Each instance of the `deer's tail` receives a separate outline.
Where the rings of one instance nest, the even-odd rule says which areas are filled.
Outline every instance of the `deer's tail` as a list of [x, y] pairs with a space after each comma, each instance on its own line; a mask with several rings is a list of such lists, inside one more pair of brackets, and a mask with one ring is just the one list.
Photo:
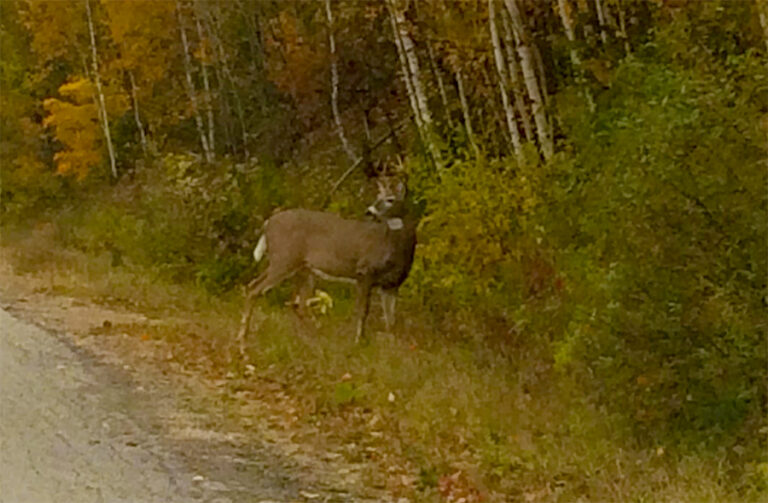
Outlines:
[[266, 233], [262, 233], [262, 234], [254, 250], [253, 255], [256, 262], [260, 262], [266, 252], [267, 248], [267, 244]]

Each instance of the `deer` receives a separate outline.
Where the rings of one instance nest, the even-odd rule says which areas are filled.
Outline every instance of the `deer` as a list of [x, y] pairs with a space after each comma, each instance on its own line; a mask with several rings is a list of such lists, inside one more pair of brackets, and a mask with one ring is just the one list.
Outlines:
[[305, 277], [315, 275], [323, 279], [351, 283], [356, 286], [356, 344], [364, 339], [372, 289], [379, 288], [382, 294], [382, 304], [386, 331], [390, 330], [394, 322], [397, 291], [409, 274], [414, 258], [416, 242], [416, 221], [408, 210], [406, 199], [407, 188], [401, 176], [381, 175], [377, 177], [378, 197], [365, 211], [373, 220], [348, 219], [332, 213], [297, 208], [280, 211], [267, 218], [254, 251], [254, 258], [258, 263], [266, 256], [268, 267], [247, 285], [245, 303], [238, 338], [241, 357], [245, 357], [246, 341], [255, 299], [287, 279], [297, 275]]

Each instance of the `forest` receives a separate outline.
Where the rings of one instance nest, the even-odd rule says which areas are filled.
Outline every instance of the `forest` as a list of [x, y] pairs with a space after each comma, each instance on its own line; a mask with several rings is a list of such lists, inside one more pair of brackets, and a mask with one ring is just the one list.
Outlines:
[[[320, 283], [319, 331], [312, 338], [297, 336], [284, 305], [291, 295], [291, 284], [277, 289], [260, 302], [259, 342], [249, 347], [256, 374], [291, 375], [290, 393], [307, 398], [305, 416], [347, 425], [339, 435], [359, 435], [356, 417], [380, 416], [385, 440], [371, 476], [396, 494], [424, 501], [760, 501], [768, 491], [768, 6], [766, 0], [58, 0], [3, 0], [0, 4], [0, 211], [3, 247], [17, 250], [26, 268], [40, 268], [44, 262], [86, 273], [101, 286], [67, 285], [129, 303], [160, 306], [212, 320], [207, 347], [212, 364], [228, 371], [244, 285], [258, 272], [252, 253], [264, 221], [278, 208], [306, 207], [360, 219], [373, 197], [372, 166], [395, 166], [404, 174], [419, 223], [415, 263], [399, 294], [398, 322], [391, 337], [373, 332], [369, 346], [355, 346], [349, 321], [355, 293], [342, 286]], [[165, 333], [188, 351], [202, 351], [199, 341]]]

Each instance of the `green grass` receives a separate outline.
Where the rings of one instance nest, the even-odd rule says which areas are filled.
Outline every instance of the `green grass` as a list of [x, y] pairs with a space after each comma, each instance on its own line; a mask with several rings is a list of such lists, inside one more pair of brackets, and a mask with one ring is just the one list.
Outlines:
[[[400, 322], [394, 335], [382, 333], [378, 308], [372, 310], [370, 340], [367, 345], [355, 345], [349, 315], [351, 296], [343, 295], [329, 315], [319, 317], [317, 330], [302, 330], [278, 292], [259, 301], [247, 350], [258, 379], [276, 380], [304, 406], [297, 413], [302, 421], [318, 424], [323, 434], [360, 447], [349, 455], [352, 461], [371, 461], [370, 480], [386, 484], [393, 492], [426, 501], [484, 498], [488, 501], [697, 502], [758, 501], [768, 485], [767, 466], [732, 463], [731, 453], [682, 454], [665, 445], [641, 446], [623, 421], [592, 405], [567, 378], [556, 372], [552, 360], [531, 335], [528, 343], [523, 335], [513, 354], [491, 347], [484, 337], [459, 337], [406, 304], [399, 311]], [[179, 347], [178, 354], [222, 376], [234, 371], [247, 386], [242, 364], [232, 358], [242, 302], [238, 291], [214, 298], [198, 285], [171, 283], [157, 270], [130, 265], [113, 267], [108, 253], [91, 254], [59, 248], [52, 232], [39, 229], [30, 233], [3, 232], [3, 257], [17, 273], [38, 279], [50, 291], [117, 305], [179, 322], [152, 328], [152, 336]]]

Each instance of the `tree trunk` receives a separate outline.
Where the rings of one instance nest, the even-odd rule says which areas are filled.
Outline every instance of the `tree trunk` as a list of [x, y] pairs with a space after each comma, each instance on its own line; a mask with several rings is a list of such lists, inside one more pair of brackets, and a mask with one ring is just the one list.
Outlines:
[[220, 129], [224, 136], [224, 151], [228, 151], [233, 155], [237, 155], [238, 151], [234, 138], [234, 117], [228, 94], [228, 79], [225, 77], [221, 62], [212, 66], [215, 79], [219, 86], [219, 92], [217, 93], [219, 112]]
[[758, 11], [758, 15], [761, 26], [763, 30], [764, 41], [766, 45], [766, 49], [768, 52], [768, 1], [764, 0], [756, 0], [756, 4]]
[[423, 130], [423, 123], [419, 112], [419, 108], [415, 97], [415, 93], [409, 72], [408, 67], [399, 33], [394, 16], [390, 14], [390, 19], [393, 31], [393, 36], [396, 46], [401, 66], [401, 73], [406, 90], [419, 134], [422, 134]]
[[445, 113], [446, 121], [452, 130], [454, 126], [451, 116], [451, 110], [449, 105], [448, 98], [443, 79], [440, 72], [440, 68], [438, 66], [431, 43], [427, 40], [426, 45], [431, 68], [436, 80], [440, 94], [443, 107]]
[[578, 68], [580, 65], [580, 59], [575, 47], [575, 35], [573, 27], [573, 23], [571, 17], [571, 12], [572, 8], [567, 0], [557, 0], [559, 15], [564, 28], [565, 33], [570, 45], [569, 50], [570, 59], [574, 68]]
[[607, 35], [605, 27], [606, 25], [606, 20], [602, 4], [602, 0], [595, 0], [595, 5], [597, 13], [600, 32], [600, 36], [603, 46], [607, 46]]
[[619, 22], [619, 34], [622, 39], [624, 43], [625, 52], [627, 55], [631, 53], [631, 48], [629, 42], [628, 35], [626, 29], [626, 17], [625, 12], [620, 0], [617, 3]]
[[532, 109], [541, 151], [545, 159], [549, 160], [554, 154], [554, 145], [544, 106], [542, 94], [536, 74], [528, 33], [516, 0], [504, 0], [510, 16], [512, 27], [518, 42], [517, 47], [525, 83], [532, 103]]
[[339, 80], [336, 57], [333, 16], [331, 6], [331, 0], [326, 0], [325, 4], [329, 33], [329, 42], [331, 61], [331, 107], [336, 129], [344, 150], [352, 163], [357, 162], [357, 157], [351, 148], [345, 134], [338, 106], [338, 94]]
[[465, 128], [468, 140], [476, 155], [479, 155], [479, 148], [475, 140], [468, 104], [464, 87], [463, 79], [461, 71], [459, 69], [455, 74], [456, 81], [464, 119]]
[[99, 70], [95, 33], [90, 5], [90, 0], [85, 0], [85, 4], [89, 31], [92, 57], [92, 69], [97, 95], [97, 108], [106, 144], [110, 162], [111, 174], [116, 180], [118, 176], [116, 165], [116, 157], [111, 138], [111, 134], [105, 100]]
[[179, 32], [183, 50], [183, 58], [188, 96], [192, 107], [195, 121], [205, 158], [208, 163], [214, 162], [213, 156], [206, 135], [194, 84], [192, 78], [192, 66], [189, 53], [189, 47], [185, 31], [179, 0], [176, 0], [176, 10]]
[[208, 65], [207, 58], [210, 57], [205, 51], [203, 32], [199, 18], [195, 17], [195, 22], [197, 31], [201, 46], [201, 65], [204, 90], [204, 100], [208, 122], [208, 143], [212, 156], [215, 154], [215, 125], [212, 100], [211, 88], [209, 82], [208, 73], [207, 69]]
[[389, 8], [391, 21], [402, 64], [404, 65], [403, 71], [404, 79], [410, 80], [409, 91], [412, 95], [411, 104], [415, 107], [414, 111], [420, 122], [421, 136], [434, 160], [438, 166], [442, 166], [442, 160], [439, 150], [435, 144], [432, 118], [429, 109], [414, 42], [409, 33], [405, 21], [404, 12], [399, 9], [395, 3], [396, 0], [388, 0], [387, 4]]
[[524, 136], [527, 140], [532, 141], [535, 139], [529, 111], [525, 102], [524, 93], [520, 79], [520, 69], [515, 52], [515, 47], [513, 38], [506, 11], [502, 11], [502, 23], [505, 35], [504, 42], [509, 70], [510, 83], [514, 97], [515, 107], [522, 123]]
[[421, 77], [421, 73], [417, 55], [415, 45], [407, 29], [403, 12], [393, 6], [393, 11], [395, 18], [396, 25], [406, 61], [408, 65], [409, 74], [412, 82], [414, 92], [420, 115], [425, 127], [430, 127], [433, 123]]
[[135, 122], [140, 135], [140, 142], [144, 156], [147, 157], [149, 153], [148, 143], [140, 116], [137, 92], [137, 87], [134, 75], [131, 70], [127, 70], [131, 87], [131, 95]]
[[[211, 37], [219, 57], [219, 64], [225, 77], [222, 81], [226, 81], [234, 100], [235, 110], [240, 128], [242, 147], [244, 158], [246, 161], [250, 158], [250, 154], [248, 146], [248, 132], [239, 89], [232, 74], [225, 49], [221, 40], [219, 24], [216, 17], [209, 10], [209, 26], [212, 28]], [[253, 60], [249, 63], [253, 66]]]
[[488, 0], [489, 14], [489, 23], [495, 63], [498, 75], [500, 92], [507, 125], [510, 135], [515, 155], [519, 157], [522, 155], [522, 147], [513, 109], [509, 99], [507, 69], [502, 52], [501, 45], [496, 23], [495, 0]]
[[571, 14], [572, 8], [568, 0], [558, 0], [558, 8], [560, 17], [570, 46], [569, 51], [570, 57], [574, 72], [577, 84], [583, 93], [588, 105], [590, 112], [594, 112], [595, 108], [594, 100], [592, 96], [591, 92], [587, 86], [577, 49]]

